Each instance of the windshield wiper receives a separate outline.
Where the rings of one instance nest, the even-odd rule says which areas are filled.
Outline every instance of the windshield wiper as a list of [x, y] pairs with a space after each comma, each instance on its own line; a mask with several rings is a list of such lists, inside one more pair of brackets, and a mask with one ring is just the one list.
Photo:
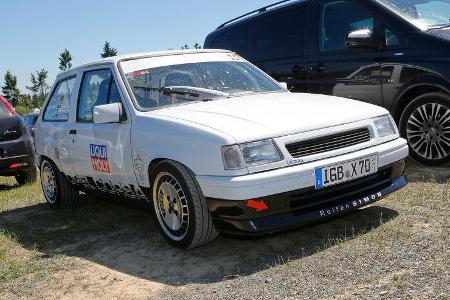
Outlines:
[[176, 93], [180, 91], [178, 90], [185, 90], [181, 92], [187, 92], [188, 90], [197, 91], [203, 93], [216, 95], [220, 96], [229, 97], [230, 95], [231, 94], [227, 93], [216, 90], [204, 88], [191, 86], [170, 86], [161, 88], [164, 92], [171, 92]]
[[449, 27], [450, 27], [450, 23], [444, 23], [442, 24], [438, 24], [432, 25], [427, 28], [431, 29], [443, 29]]
[[[153, 91], [165, 94], [174, 94], [192, 96], [190, 97], [199, 98], [202, 92], [204, 94], [209, 94], [226, 97], [230, 97], [230, 94], [223, 92], [215, 90], [197, 87], [189, 86], [171, 86], [159, 88], [148, 87], [142, 86], [133, 86], [133, 89], [136, 89], [148, 91]], [[212, 100], [212, 98], [199, 99], [203, 101], [208, 101]], [[198, 91], [200, 93], [194, 93]]]

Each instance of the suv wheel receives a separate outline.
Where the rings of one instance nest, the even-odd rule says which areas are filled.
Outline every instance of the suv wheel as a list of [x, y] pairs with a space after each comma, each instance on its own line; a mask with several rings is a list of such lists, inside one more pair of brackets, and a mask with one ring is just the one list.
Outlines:
[[429, 165], [439, 165], [444, 164], [450, 161], [450, 96], [440, 93], [428, 93], [420, 96], [413, 100], [406, 108], [401, 117], [400, 124], [400, 129], [401, 135], [407, 139], [410, 149], [410, 156], [415, 160], [421, 163]]
[[44, 158], [41, 163], [40, 170], [41, 185], [45, 197], [48, 204], [51, 208], [55, 209], [63, 207], [71, 207], [75, 205], [78, 201], [79, 197], [79, 192], [67, 179], [64, 174], [60, 172], [54, 163]]
[[215, 239], [218, 235], [209, 212], [203, 195], [200, 188], [193, 175], [185, 166], [173, 161], [162, 161], [156, 167], [151, 177], [153, 180], [153, 210], [155, 219], [160, 230], [163, 235], [169, 243], [179, 248], [185, 249], [192, 248], [208, 243]]
[[37, 179], [37, 170], [35, 165], [33, 163], [33, 168], [27, 171], [18, 173], [15, 177], [17, 182], [19, 185], [23, 185], [28, 183], [32, 183], [36, 181]]

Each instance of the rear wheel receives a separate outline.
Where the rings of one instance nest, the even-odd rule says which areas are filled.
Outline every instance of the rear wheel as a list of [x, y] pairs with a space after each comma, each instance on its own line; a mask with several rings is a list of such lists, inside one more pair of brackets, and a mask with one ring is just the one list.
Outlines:
[[33, 163], [33, 167], [31, 170], [25, 171], [19, 173], [15, 176], [16, 180], [19, 185], [23, 185], [28, 183], [32, 183], [36, 181], [37, 179], [37, 170]]
[[207, 207], [206, 202], [199, 186], [195, 179], [194, 175], [184, 166], [176, 162], [167, 160], [159, 163], [155, 168], [151, 177], [153, 180], [153, 210], [155, 219], [160, 230], [163, 235], [170, 244], [182, 249], [193, 248], [210, 242], [215, 239], [218, 235]]
[[450, 162], [450, 96], [442, 93], [428, 93], [420, 96], [413, 100], [406, 108], [401, 117], [400, 124], [400, 131], [403, 137], [407, 138], [410, 149], [410, 155], [414, 160], [427, 165], [441, 165]]
[[47, 159], [43, 159], [40, 166], [41, 182], [42, 189], [47, 202], [50, 207], [56, 209], [64, 207], [72, 207], [76, 205], [79, 199], [79, 192], [67, 179], [64, 174], [62, 174], [54, 163]]

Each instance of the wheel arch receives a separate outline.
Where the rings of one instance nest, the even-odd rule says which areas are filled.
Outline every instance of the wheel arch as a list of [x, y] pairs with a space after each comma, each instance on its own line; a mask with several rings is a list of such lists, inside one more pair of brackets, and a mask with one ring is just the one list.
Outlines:
[[398, 125], [400, 121], [401, 115], [409, 103], [416, 98], [421, 95], [428, 94], [426, 93], [441, 92], [446, 94], [450, 94], [450, 83], [446, 82], [420, 82], [422, 83], [417, 83], [409, 86], [401, 92], [397, 98], [396, 104], [393, 116]]

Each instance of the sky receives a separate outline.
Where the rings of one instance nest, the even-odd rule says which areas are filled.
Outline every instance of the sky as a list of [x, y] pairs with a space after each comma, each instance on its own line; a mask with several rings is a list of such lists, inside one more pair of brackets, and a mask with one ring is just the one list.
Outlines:
[[0, 85], [4, 84], [4, 75], [8, 69], [18, 78], [18, 85], [22, 93], [28, 92], [25, 87], [30, 85], [31, 73], [44, 68], [49, 72], [48, 84], [52, 85], [55, 78], [59, 71], [59, 54], [66, 48], [71, 52], [74, 66], [98, 59], [106, 40], [122, 54], [140, 52], [172, 49], [178, 49], [185, 44], [191, 46], [197, 42], [202, 45], [206, 36], [223, 22], [250, 11], [272, 3], [277, 0], [162, 0], [75, 0], [0, 0]]

